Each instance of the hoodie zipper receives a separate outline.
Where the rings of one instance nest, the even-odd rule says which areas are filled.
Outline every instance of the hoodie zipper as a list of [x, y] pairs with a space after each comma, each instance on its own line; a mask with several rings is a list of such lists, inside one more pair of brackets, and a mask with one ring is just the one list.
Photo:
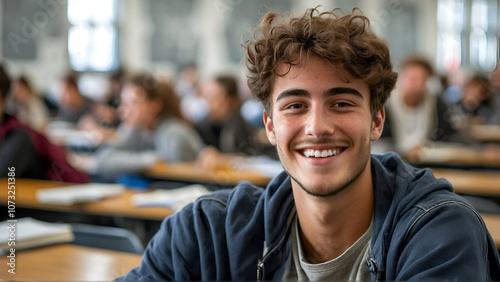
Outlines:
[[296, 214], [296, 208], [294, 205], [287, 221], [287, 228], [285, 233], [281, 238], [276, 246], [272, 249], [263, 255], [263, 258], [260, 260], [258, 260], [257, 269], [257, 281], [262, 281], [263, 277], [263, 272], [264, 262], [268, 256], [278, 249], [283, 243], [285, 239], [291, 225], [292, 220], [295, 218]]
[[262, 260], [260, 260], [258, 261], [257, 270], [257, 281], [262, 281], [262, 269], [264, 264]]

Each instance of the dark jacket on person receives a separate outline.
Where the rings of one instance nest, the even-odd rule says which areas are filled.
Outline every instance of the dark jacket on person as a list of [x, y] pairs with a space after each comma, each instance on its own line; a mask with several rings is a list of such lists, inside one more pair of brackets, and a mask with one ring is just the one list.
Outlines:
[[[454, 193], [451, 184], [443, 179], [436, 180], [430, 169], [417, 169], [404, 163], [394, 152], [382, 155], [372, 155], [371, 162], [374, 187], [374, 211], [369, 259], [367, 265], [373, 280], [426, 280], [475, 281], [500, 280], [500, 267], [497, 249], [480, 215], [462, 198]], [[265, 190], [242, 181], [234, 190], [220, 190], [200, 198], [176, 214], [165, 219], [158, 233], [153, 237], [144, 253], [141, 265], [118, 280], [252, 280], [256, 278], [266, 280], [281, 280], [291, 254], [289, 239], [291, 220], [296, 213], [290, 177], [284, 172], [274, 178]]]
[[47, 179], [49, 180], [79, 183], [85, 183], [90, 181], [89, 176], [85, 173], [78, 171], [69, 164], [66, 158], [66, 153], [64, 148], [54, 145], [42, 134], [28, 126], [18, 121], [16, 117], [4, 114], [3, 122], [0, 126], [0, 177], [7, 177], [10, 168], [15, 169], [15, 176], [21, 178]]
[[239, 111], [235, 111], [225, 122], [219, 124], [210, 121], [206, 119], [196, 124], [196, 128], [200, 134], [205, 144], [213, 146], [223, 153], [243, 153], [255, 156], [256, 152], [254, 136], [254, 129], [241, 115]]

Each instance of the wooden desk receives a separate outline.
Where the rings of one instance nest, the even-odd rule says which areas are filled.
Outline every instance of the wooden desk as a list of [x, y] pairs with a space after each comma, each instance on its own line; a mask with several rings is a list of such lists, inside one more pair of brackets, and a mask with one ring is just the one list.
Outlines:
[[[16, 178], [16, 193], [15, 206], [21, 208], [28, 208], [44, 210], [58, 211], [77, 212], [91, 214], [111, 216], [121, 216], [135, 218], [157, 220], [162, 220], [173, 213], [171, 210], [159, 207], [135, 207], [131, 200], [132, 195], [143, 192], [128, 190], [119, 196], [102, 200], [103, 201], [77, 204], [68, 206], [62, 205], [52, 205], [39, 203], [36, 196], [36, 191], [40, 189], [66, 186], [71, 184], [67, 183], [41, 180], [25, 179], [20, 179]], [[0, 205], [7, 206], [7, 178], [1, 178], [0, 183]]]
[[423, 154], [421, 160], [412, 163], [417, 165], [430, 166], [440, 165], [441, 166], [454, 166], [477, 167], [481, 167], [500, 168], [500, 150], [488, 150], [484, 148], [480, 149], [476, 149], [457, 144], [436, 144], [431, 147], [425, 147], [421, 150]]
[[473, 125], [470, 129], [470, 133], [468, 134], [472, 137], [471, 138], [477, 141], [486, 142], [491, 142], [500, 143], [500, 126], [498, 125]]
[[148, 177], [160, 179], [176, 180], [192, 182], [210, 183], [214, 183], [226, 186], [234, 186], [239, 182], [244, 180], [252, 183], [258, 186], [266, 186], [270, 180], [270, 178], [262, 175], [254, 171], [248, 170], [235, 170], [230, 168], [217, 170], [212, 172], [208, 172], [200, 169], [193, 163], [183, 163], [169, 164], [162, 162], [156, 162], [154, 166], [142, 172], [142, 175]]
[[487, 227], [487, 228], [491, 235], [497, 247], [500, 248], [500, 215], [482, 214], [481, 215], [482, 217]]
[[432, 170], [436, 178], [446, 178], [454, 187], [455, 192], [461, 194], [481, 195], [488, 196], [500, 196], [500, 172], [481, 171], [471, 170], [447, 169], [439, 169], [433, 168]]
[[117, 277], [124, 275], [133, 268], [140, 265], [142, 255], [98, 249], [67, 244], [59, 244], [30, 250], [16, 251], [16, 262], [15, 275], [6, 271], [10, 268], [7, 264], [8, 260], [7, 256], [0, 256], [0, 263], [2, 267], [0, 273], [0, 280], [15, 281], [110, 281]]

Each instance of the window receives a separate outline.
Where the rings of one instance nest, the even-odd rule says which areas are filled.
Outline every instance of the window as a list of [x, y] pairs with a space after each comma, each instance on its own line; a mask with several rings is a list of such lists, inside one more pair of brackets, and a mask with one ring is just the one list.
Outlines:
[[117, 25], [116, 20], [117, 0], [68, 0], [68, 19], [71, 25], [68, 36], [68, 51], [70, 64], [73, 69], [77, 71], [110, 71], [118, 68]]
[[496, 67], [497, 49], [498, 44], [496, 31], [497, 25], [497, 5], [496, 1], [478, 0], [472, 1], [471, 10], [471, 19], [470, 42], [470, 64], [475, 68], [485, 71], [491, 71]]
[[437, 67], [449, 71], [454, 71], [463, 66], [473, 68], [482, 71], [490, 71], [494, 70], [498, 62], [498, 31], [497, 27], [498, 21], [498, 0], [439, 0], [437, 13], [438, 35]]

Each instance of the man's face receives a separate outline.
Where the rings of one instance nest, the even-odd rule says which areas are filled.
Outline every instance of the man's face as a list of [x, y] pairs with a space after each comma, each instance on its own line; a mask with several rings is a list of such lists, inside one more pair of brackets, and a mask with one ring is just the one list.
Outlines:
[[60, 99], [60, 105], [64, 107], [75, 109], [78, 109], [79, 106], [83, 100], [83, 98], [78, 91], [78, 89], [73, 85], [68, 84], [63, 82], [61, 85], [61, 89], [62, 91]]
[[[264, 113], [266, 132], [271, 143], [276, 146], [282, 165], [292, 178], [292, 186], [301, 188], [309, 194], [321, 197], [334, 195], [353, 184], [365, 173], [370, 173], [364, 168], [368, 167], [370, 156], [370, 140], [377, 140], [383, 129], [384, 113], [381, 109], [373, 120], [370, 110], [370, 94], [368, 85], [363, 81], [355, 79], [340, 68], [335, 70], [326, 61], [312, 55], [309, 60], [291, 68], [290, 72], [282, 77], [276, 77], [271, 95], [272, 105], [272, 119]], [[286, 65], [282, 65], [280, 71], [285, 71]]]
[[409, 65], [401, 72], [400, 82], [399, 86], [401, 90], [400, 92], [403, 96], [403, 100], [408, 106], [413, 107], [418, 106], [424, 98], [427, 92], [427, 88], [426, 83], [429, 75], [426, 69], [418, 65]]
[[485, 85], [480, 82], [476, 81], [468, 84], [464, 87], [463, 96], [463, 103], [468, 107], [471, 109], [476, 109], [483, 101], [489, 97], [488, 86]]
[[207, 101], [210, 108], [209, 117], [208, 117], [211, 121], [218, 122], [223, 122], [227, 114], [230, 109], [230, 99], [226, 93], [224, 87], [220, 84], [213, 80], [205, 83], [202, 90], [202, 97]]

